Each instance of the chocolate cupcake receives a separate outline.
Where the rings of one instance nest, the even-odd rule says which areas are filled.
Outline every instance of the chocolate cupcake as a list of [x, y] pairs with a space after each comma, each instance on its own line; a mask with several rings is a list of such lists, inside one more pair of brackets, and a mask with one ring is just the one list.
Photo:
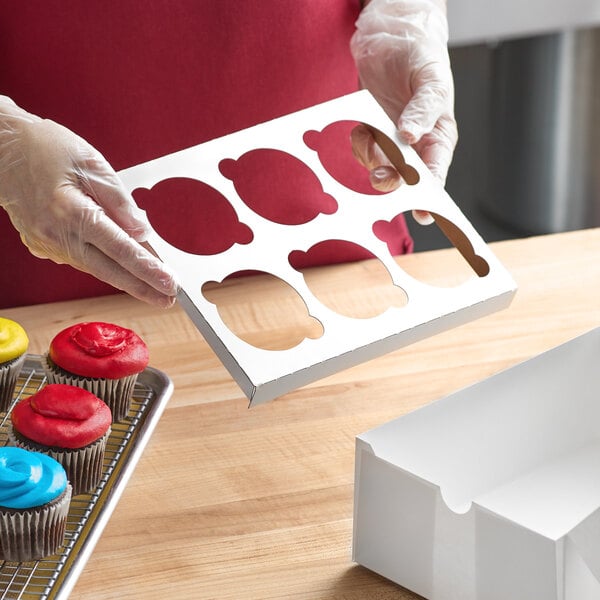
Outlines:
[[88, 390], [103, 400], [111, 409], [113, 422], [124, 420], [128, 413], [137, 377], [148, 365], [149, 358], [147, 346], [134, 331], [114, 324], [101, 322], [85, 322], [70, 326], [56, 335], [50, 343], [49, 350], [43, 361], [49, 383], [63, 383], [78, 386]]
[[14, 392], [19, 374], [25, 361], [29, 342], [28, 336], [22, 326], [15, 321], [5, 318], [0, 317], [0, 411], [4, 412], [8, 411], [12, 402]]
[[64, 468], [56, 461], [48, 456], [13, 447], [0, 447], [0, 561], [21, 562], [38, 560], [57, 553], [63, 543], [71, 496], [71, 487], [68, 483]]
[[19, 401], [11, 412], [12, 427], [8, 433], [9, 443], [31, 451], [41, 452], [53, 458], [63, 466], [73, 490], [73, 495], [94, 492], [102, 476], [105, 450], [112, 421], [110, 410], [103, 401], [90, 392], [81, 388], [64, 384], [48, 384], [32, 396]]

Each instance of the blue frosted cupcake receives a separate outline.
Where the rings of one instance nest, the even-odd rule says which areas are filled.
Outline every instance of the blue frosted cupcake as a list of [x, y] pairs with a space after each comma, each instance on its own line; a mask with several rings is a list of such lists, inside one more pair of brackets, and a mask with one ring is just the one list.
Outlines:
[[0, 447], [0, 560], [15, 562], [34, 561], [56, 553], [63, 543], [71, 495], [71, 488], [64, 469], [57, 461], [43, 454], [14, 447]]

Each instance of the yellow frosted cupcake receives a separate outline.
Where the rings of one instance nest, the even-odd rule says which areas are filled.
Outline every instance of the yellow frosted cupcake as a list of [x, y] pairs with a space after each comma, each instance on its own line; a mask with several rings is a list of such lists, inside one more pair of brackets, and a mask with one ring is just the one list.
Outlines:
[[25, 360], [29, 342], [28, 336], [22, 326], [15, 321], [5, 318], [0, 317], [0, 411], [6, 412], [10, 407], [18, 376]]

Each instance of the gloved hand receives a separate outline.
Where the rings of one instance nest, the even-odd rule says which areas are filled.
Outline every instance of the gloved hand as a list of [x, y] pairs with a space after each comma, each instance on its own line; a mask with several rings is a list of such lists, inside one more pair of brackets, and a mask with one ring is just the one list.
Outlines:
[[[351, 41], [351, 49], [359, 73], [361, 85], [371, 92], [397, 126], [401, 139], [412, 145], [433, 174], [444, 184], [458, 138], [456, 122], [454, 116], [454, 87], [447, 46], [448, 32], [445, 0], [370, 0], [362, 11], [356, 24], [357, 29]], [[360, 128], [353, 133], [353, 147], [358, 159], [371, 171], [371, 181], [376, 189], [387, 191], [398, 186], [400, 177], [385, 157], [368, 132]], [[422, 221], [423, 215], [416, 214], [417, 220]]]
[[88, 143], [64, 127], [26, 112], [5, 96], [0, 96], [0, 204], [6, 211], [25, 244], [35, 256], [69, 264], [80, 270], [91, 274], [139, 299], [164, 307], [172, 306], [178, 287], [175, 275], [157, 258], [141, 245], [151, 229], [144, 212], [138, 208], [104, 157]]

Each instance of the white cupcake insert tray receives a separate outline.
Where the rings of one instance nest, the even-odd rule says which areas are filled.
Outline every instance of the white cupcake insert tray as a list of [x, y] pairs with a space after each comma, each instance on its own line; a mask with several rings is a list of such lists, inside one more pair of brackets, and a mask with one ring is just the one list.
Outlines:
[[[208, 254], [197, 254], [174, 246], [155, 231], [148, 242], [157, 255], [176, 271], [183, 286], [178, 300], [253, 405], [267, 401], [315, 380], [507, 306], [517, 289], [514, 281], [412, 149], [398, 140], [395, 126], [367, 91], [362, 91], [135, 166], [119, 173], [128, 191], [151, 190], [160, 183], [186, 177], [203, 183], [206, 192], [219, 192], [238, 221], [235, 243]], [[230, 274], [251, 269], [275, 276], [293, 288], [302, 299], [310, 316], [322, 324], [322, 335], [304, 339], [286, 350], [269, 350], [251, 345], [232, 332], [219, 315], [219, 308], [202, 293], [205, 282], [223, 282]], [[334, 239], [361, 245], [383, 263], [393, 283], [405, 292], [409, 301], [402, 307], [393, 306], [372, 318], [353, 318], [334, 312], [315, 297], [301, 271], [292, 267], [288, 258], [292, 252], [307, 252], [317, 245]], [[374, 223], [389, 222], [402, 213], [409, 215], [414, 208], [432, 212], [439, 226], [473, 269], [472, 277], [458, 287], [444, 289], [423, 283], [403, 271], [389, 252], [387, 244], [374, 233]], [[343, 121], [363, 122], [371, 128], [390, 159], [409, 182], [385, 195], [364, 195], [339, 182], [320, 160], [319, 152], [311, 149], [309, 131], [321, 132], [329, 125]], [[260, 215], [261, 207], [249, 201], [243, 181], [236, 181], [236, 161], [249, 160], [267, 148], [276, 152], [294, 168], [299, 165], [310, 170], [326, 195], [335, 201], [326, 201], [320, 215], [302, 215], [291, 225], [276, 215]]]

